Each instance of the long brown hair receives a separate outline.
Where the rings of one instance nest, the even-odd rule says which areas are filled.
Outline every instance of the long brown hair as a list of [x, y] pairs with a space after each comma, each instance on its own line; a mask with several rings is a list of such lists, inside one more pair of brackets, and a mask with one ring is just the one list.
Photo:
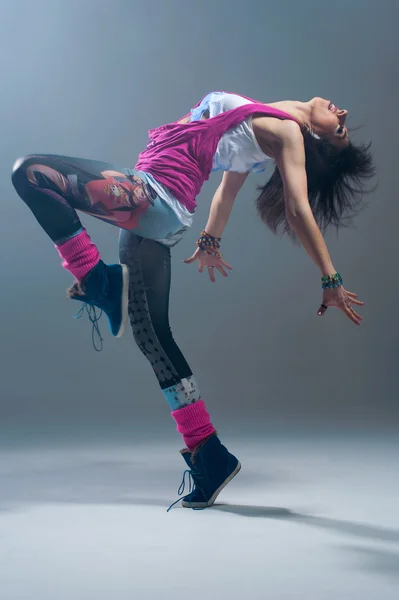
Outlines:
[[[337, 228], [346, 225], [348, 221], [362, 206], [362, 197], [365, 192], [363, 182], [374, 176], [375, 171], [370, 150], [371, 143], [356, 145], [351, 143], [343, 149], [338, 149], [330, 143], [321, 138], [316, 138], [309, 132], [303, 130], [309, 203], [317, 223], [323, 233], [331, 225]], [[295, 235], [287, 222], [283, 185], [280, 173], [277, 166], [267, 184], [259, 187], [260, 193], [256, 201], [257, 211], [262, 220], [274, 233], [287, 234], [295, 240]]]

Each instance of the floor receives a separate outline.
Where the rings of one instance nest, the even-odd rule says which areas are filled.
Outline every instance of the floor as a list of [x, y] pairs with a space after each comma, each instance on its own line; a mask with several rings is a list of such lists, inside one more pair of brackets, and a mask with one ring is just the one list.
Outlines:
[[229, 445], [239, 456], [243, 466], [241, 472], [219, 497], [219, 505], [204, 511], [194, 511], [177, 506], [167, 514], [166, 509], [175, 499], [184, 465], [174, 445], [110, 442], [93, 439], [85, 444], [55, 442], [44, 447], [21, 444], [2, 449], [0, 456], [0, 575], [2, 600], [97, 600], [198, 599], [221, 600], [250, 599], [363, 600], [396, 600], [399, 596], [399, 482], [398, 472], [399, 441], [387, 435], [321, 435], [310, 436], [288, 434], [247, 440], [240, 438], [229, 439]]

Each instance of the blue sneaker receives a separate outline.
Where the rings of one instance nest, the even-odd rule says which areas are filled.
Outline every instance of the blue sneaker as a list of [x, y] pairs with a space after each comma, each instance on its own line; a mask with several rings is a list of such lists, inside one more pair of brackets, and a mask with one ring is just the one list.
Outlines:
[[[189, 482], [189, 493], [182, 498], [182, 506], [188, 508], [200, 510], [212, 506], [222, 490], [235, 476], [241, 470], [241, 465], [237, 458], [224, 447], [215, 433], [198, 446], [192, 454], [186, 449], [181, 452], [183, 457], [189, 469], [184, 472], [182, 482], [177, 493], [182, 496], [184, 493], [187, 475]], [[168, 511], [181, 500], [179, 499], [169, 507]], [[195, 487], [191, 490], [193, 481]]]
[[[101, 259], [81, 282], [77, 282], [67, 291], [70, 298], [85, 303], [75, 318], [80, 318], [86, 309], [86, 311], [93, 326], [93, 344], [97, 352], [101, 350], [103, 341], [98, 327], [98, 323], [103, 311], [107, 316], [112, 335], [118, 338], [122, 336], [125, 330], [128, 318], [128, 306], [129, 274], [127, 266], [119, 264], [106, 265]], [[99, 336], [101, 347], [97, 347], [94, 340], [95, 332]], [[96, 308], [100, 310], [100, 315], [97, 315]]]

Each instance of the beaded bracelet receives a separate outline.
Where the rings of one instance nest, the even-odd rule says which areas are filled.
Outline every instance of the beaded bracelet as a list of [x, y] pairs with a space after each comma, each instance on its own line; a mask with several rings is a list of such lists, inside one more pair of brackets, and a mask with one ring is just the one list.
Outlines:
[[219, 250], [221, 243], [221, 237], [215, 237], [209, 234], [204, 230], [203, 230], [197, 242], [197, 246], [202, 250], [207, 251], [208, 248], [212, 250], [211, 254], [215, 250]]
[[338, 273], [337, 273], [330, 276], [324, 276], [321, 278], [322, 284], [322, 289], [340, 287], [343, 283], [342, 276]]

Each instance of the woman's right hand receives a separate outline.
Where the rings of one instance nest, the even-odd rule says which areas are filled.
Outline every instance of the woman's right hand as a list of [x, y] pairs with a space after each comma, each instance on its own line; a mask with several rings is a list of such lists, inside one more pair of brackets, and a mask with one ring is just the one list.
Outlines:
[[357, 299], [357, 295], [344, 289], [343, 286], [333, 288], [326, 288], [323, 292], [323, 300], [318, 312], [318, 316], [323, 316], [325, 313], [328, 307], [337, 307], [350, 319], [357, 325], [360, 325], [363, 317], [356, 312], [351, 305], [363, 306], [365, 303]]
[[191, 257], [184, 260], [185, 264], [190, 264], [196, 261], [199, 261], [198, 269], [201, 274], [205, 267], [208, 271], [209, 279], [214, 283], [216, 281], [214, 272], [216, 268], [224, 277], [227, 277], [228, 275], [225, 269], [232, 270], [232, 268], [229, 264], [225, 262], [221, 256], [214, 255], [202, 250], [198, 247]]

